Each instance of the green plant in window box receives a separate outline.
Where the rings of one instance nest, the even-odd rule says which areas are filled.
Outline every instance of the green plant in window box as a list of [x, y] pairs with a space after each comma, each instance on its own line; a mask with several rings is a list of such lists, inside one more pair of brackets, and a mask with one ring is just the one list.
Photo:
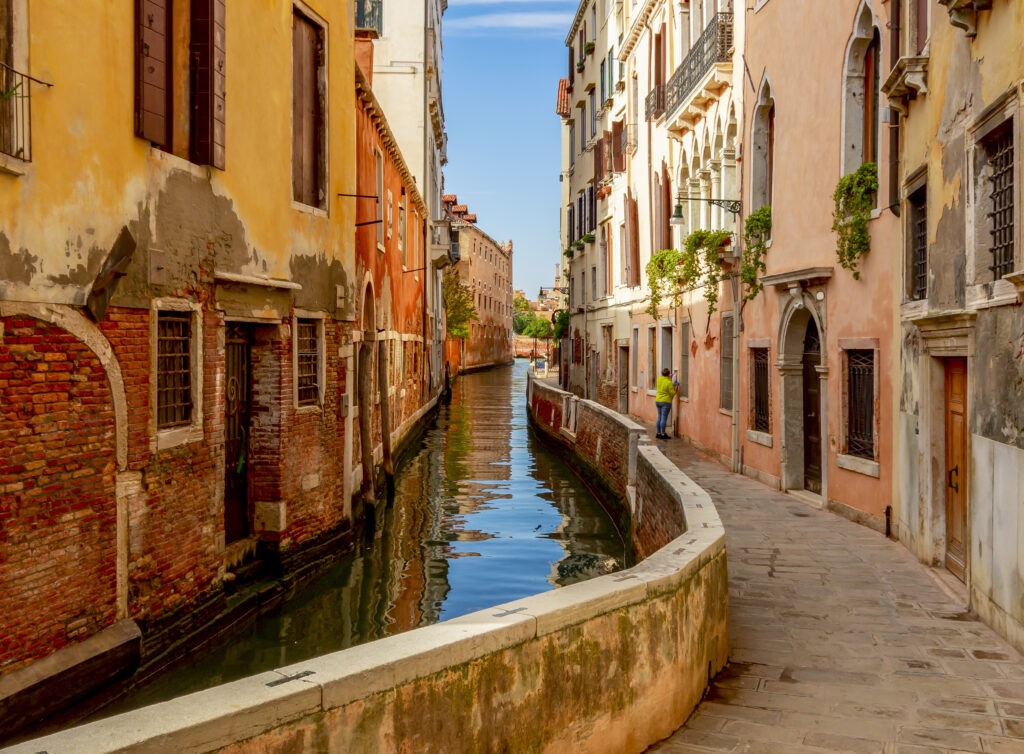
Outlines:
[[660, 317], [659, 310], [663, 302], [668, 299], [674, 309], [681, 304], [683, 292], [692, 288], [701, 287], [709, 307], [709, 316], [716, 310], [718, 298], [718, 285], [724, 276], [722, 248], [731, 242], [731, 232], [724, 230], [711, 231], [697, 230], [687, 236], [683, 250], [665, 249], [654, 254], [646, 267], [651, 292], [647, 309], [648, 313], [655, 318]]
[[841, 178], [836, 187], [833, 196], [834, 204], [832, 229], [837, 235], [837, 257], [842, 267], [852, 271], [854, 279], [860, 279], [859, 262], [870, 250], [870, 236], [868, 230], [868, 224], [878, 189], [877, 164], [868, 162], [864, 164], [856, 171]]
[[771, 233], [772, 223], [771, 206], [764, 206], [747, 216], [744, 226], [744, 248], [740, 271], [740, 279], [746, 286], [744, 300], [749, 301], [754, 299], [763, 287], [759, 275], [767, 270], [764, 260], [767, 249], [767, 245]]
[[564, 250], [564, 254], [567, 258], [571, 260], [573, 258], [574, 254], [574, 250], [572, 246], [570, 246]]
[[578, 61], [576, 65], [576, 71], [581, 74], [584, 70], [585, 66], [585, 62], [583, 61]]
[[582, 251], [584, 247], [584, 244], [582, 240], [578, 240], [574, 243], [574, 247], [578, 250]]
[[590, 54], [594, 52], [595, 48], [595, 42], [591, 41], [587, 41], [584, 46], [584, 50], [586, 54]]
[[595, 235], [592, 233], [587, 233], [582, 236], [581, 241], [585, 243], [593, 243], [595, 240]]

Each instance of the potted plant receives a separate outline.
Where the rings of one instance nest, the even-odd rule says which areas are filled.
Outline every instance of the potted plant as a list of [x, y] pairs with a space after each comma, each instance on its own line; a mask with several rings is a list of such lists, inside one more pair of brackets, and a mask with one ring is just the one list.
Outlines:
[[581, 74], [584, 70], [585, 66], [585, 62], [581, 60], [577, 62], [576, 67], [576, 71]]
[[588, 233], [582, 236], [581, 241], [585, 243], [593, 243], [595, 240], [595, 235], [592, 233]]
[[584, 46], [584, 50], [586, 54], [590, 54], [594, 52], [595, 48], [595, 43], [592, 41], [587, 41]]
[[584, 246], [584, 242], [581, 240], [577, 240], [574, 245], [576, 249], [581, 250], [583, 250]]
[[574, 249], [570, 246], [571, 247], [566, 248], [563, 253], [567, 258], [571, 260], [573, 257], [574, 253]]

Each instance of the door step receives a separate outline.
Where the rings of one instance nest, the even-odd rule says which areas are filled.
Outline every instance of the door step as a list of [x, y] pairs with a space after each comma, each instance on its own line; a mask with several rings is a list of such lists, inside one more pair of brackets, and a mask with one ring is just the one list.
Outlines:
[[824, 502], [822, 496], [805, 489], [790, 489], [785, 492], [791, 496], [817, 509], [824, 509]]

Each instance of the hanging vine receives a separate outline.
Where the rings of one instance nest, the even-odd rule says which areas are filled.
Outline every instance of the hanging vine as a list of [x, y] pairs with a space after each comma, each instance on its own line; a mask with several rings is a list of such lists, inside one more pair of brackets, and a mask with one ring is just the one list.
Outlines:
[[667, 249], [657, 252], [646, 265], [650, 294], [647, 312], [656, 319], [663, 302], [668, 298], [673, 309], [680, 306], [682, 295], [686, 290], [699, 286], [703, 287], [704, 296], [709, 306], [709, 315], [715, 311], [718, 299], [718, 284], [723, 276], [721, 254], [722, 247], [730, 240], [732, 234], [725, 230], [710, 231], [697, 229], [687, 237], [683, 250]]
[[764, 260], [767, 249], [767, 244], [770, 237], [772, 225], [771, 206], [764, 206], [747, 216], [744, 226], [744, 249], [740, 272], [741, 282], [746, 285], [745, 301], [753, 300], [763, 288], [759, 275], [767, 270]]
[[837, 185], [833, 195], [834, 203], [832, 230], [837, 234], [837, 256], [842, 267], [852, 271], [854, 279], [861, 278], [858, 266], [862, 257], [870, 251], [870, 237], [868, 231], [868, 223], [878, 189], [877, 164], [868, 162], [864, 164], [856, 171], [841, 178]]

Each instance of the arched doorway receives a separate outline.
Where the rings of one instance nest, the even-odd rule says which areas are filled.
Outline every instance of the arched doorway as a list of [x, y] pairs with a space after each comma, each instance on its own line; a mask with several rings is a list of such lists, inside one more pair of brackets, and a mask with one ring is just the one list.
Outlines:
[[821, 341], [816, 322], [813, 317], [809, 317], [806, 326], [803, 344], [802, 363], [803, 446], [804, 468], [804, 488], [817, 494], [821, 494], [821, 452], [820, 403], [820, 380], [817, 368], [821, 362]]

